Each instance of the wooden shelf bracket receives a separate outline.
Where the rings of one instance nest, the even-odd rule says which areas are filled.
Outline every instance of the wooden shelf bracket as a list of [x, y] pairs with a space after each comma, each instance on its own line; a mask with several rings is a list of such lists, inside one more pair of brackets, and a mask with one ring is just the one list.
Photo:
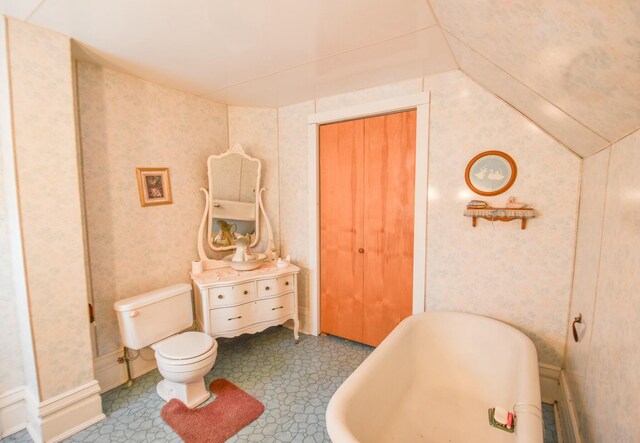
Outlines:
[[476, 227], [478, 218], [483, 218], [490, 221], [494, 221], [509, 222], [515, 220], [521, 220], [521, 228], [522, 230], [526, 229], [527, 220], [536, 216], [534, 209], [528, 208], [517, 209], [509, 208], [489, 208], [473, 209], [467, 208], [464, 213], [464, 216], [472, 218], [472, 226]]

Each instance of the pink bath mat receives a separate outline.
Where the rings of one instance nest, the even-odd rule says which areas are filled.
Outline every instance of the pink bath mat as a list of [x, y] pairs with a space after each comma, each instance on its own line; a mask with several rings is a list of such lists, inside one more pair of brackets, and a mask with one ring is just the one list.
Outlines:
[[223, 443], [261, 415], [265, 408], [262, 403], [230, 382], [224, 379], [215, 379], [210, 386], [211, 391], [217, 395], [212, 402], [200, 408], [190, 409], [179, 400], [173, 399], [166, 404], [161, 411], [161, 416], [168, 425], [187, 443]]

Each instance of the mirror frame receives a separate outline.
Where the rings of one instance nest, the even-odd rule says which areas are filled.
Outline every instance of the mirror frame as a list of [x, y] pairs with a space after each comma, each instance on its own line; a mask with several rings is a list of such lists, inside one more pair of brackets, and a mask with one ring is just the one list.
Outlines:
[[236, 144], [222, 154], [209, 156], [207, 160], [207, 169], [208, 187], [209, 193], [208, 197], [209, 201], [207, 241], [208, 245], [212, 250], [216, 251], [235, 250], [236, 245], [223, 247], [215, 246], [213, 242], [213, 198], [214, 192], [212, 180], [212, 164], [215, 159], [220, 159], [234, 155], [239, 155], [247, 160], [258, 164], [256, 182], [254, 190], [255, 237], [250, 246], [253, 247], [258, 244], [260, 237], [260, 192], [262, 163], [259, 159], [249, 156], [244, 150], [240, 144]]

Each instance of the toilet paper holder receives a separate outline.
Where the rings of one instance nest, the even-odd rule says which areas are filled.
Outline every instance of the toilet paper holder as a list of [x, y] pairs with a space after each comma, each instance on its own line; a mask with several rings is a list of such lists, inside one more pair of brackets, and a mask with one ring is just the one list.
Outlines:
[[572, 330], [574, 341], [577, 342], [579, 341], [578, 333], [576, 327], [576, 323], [578, 323], [582, 324], [582, 315], [580, 312], [577, 317], [574, 318], [572, 325]]

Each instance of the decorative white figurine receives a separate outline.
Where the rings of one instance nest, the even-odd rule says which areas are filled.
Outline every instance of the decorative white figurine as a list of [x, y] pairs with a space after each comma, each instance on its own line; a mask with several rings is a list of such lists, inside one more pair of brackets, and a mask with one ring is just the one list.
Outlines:
[[290, 263], [290, 259], [291, 261], [290, 255], [287, 255], [287, 257], [283, 259], [284, 258], [278, 258], [276, 262], [276, 266], [279, 268], [286, 268]]
[[[237, 262], [249, 261], [254, 259], [253, 253], [249, 249], [250, 240], [247, 236], [243, 236], [236, 239], [236, 250], [233, 257], [232, 256], [232, 261]], [[247, 250], [249, 251], [247, 255]]]
[[506, 208], [515, 209], [519, 209], [523, 208], [528, 204], [524, 203], [520, 203], [516, 201], [516, 197], [512, 196], [510, 197], [509, 197], [505, 206]]
[[247, 261], [252, 261], [256, 259], [255, 255], [252, 251], [250, 246], [251, 238], [251, 237], [247, 235], [248, 241], [248, 243], [244, 249], [244, 260]]

